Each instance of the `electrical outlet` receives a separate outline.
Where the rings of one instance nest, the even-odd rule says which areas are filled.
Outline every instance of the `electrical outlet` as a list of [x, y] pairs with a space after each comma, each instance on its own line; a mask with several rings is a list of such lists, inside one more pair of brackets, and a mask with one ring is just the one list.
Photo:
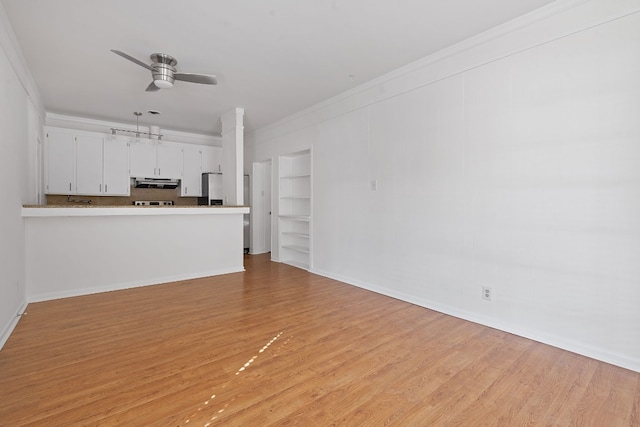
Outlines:
[[484, 300], [491, 301], [492, 299], [492, 289], [489, 287], [483, 286], [482, 289], [482, 297]]

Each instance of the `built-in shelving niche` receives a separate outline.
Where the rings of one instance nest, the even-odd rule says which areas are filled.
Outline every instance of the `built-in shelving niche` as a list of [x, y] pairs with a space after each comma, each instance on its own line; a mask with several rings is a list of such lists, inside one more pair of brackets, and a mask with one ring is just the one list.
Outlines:
[[280, 156], [279, 163], [279, 257], [282, 262], [304, 269], [310, 269], [311, 257], [310, 251], [311, 245], [311, 204], [312, 200], [311, 193], [311, 149], [299, 152]]

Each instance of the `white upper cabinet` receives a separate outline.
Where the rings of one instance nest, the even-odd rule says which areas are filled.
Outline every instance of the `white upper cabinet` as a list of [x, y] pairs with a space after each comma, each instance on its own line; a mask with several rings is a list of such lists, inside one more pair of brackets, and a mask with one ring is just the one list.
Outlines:
[[45, 192], [48, 194], [75, 194], [75, 135], [72, 131], [53, 129], [48, 129], [46, 136], [46, 158], [45, 162], [46, 170], [45, 177], [46, 181], [45, 186]]
[[157, 158], [158, 172], [157, 177], [164, 178], [181, 179], [183, 172], [183, 153], [181, 147], [178, 145], [164, 145], [162, 142], [157, 147]]
[[186, 197], [200, 197], [202, 192], [201, 190], [202, 186], [202, 151], [200, 146], [189, 146], [185, 145], [183, 149], [183, 173], [181, 185], [181, 196]]
[[183, 163], [181, 145], [154, 141], [132, 141], [130, 144], [130, 177], [166, 178], [179, 179], [182, 177], [182, 171]]
[[130, 177], [155, 178], [163, 178], [181, 180], [181, 197], [200, 197], [202, 187], [201, 176], [203, 172], [221, 172], [222, 149], [217, 147], [108, 135], [96, 132], [51, 127], [47, 127], [45, 153], [45, 194], [101, 196], [130, 196]]
[[152, 178], [157, 176], [157, 151], [156, 144], [151, 141], [140, 142], [138, 141], [131, 141], [129, 149], [130, 157], [130, 164], [129, 173], [131, 177], [147, 177]]
[[202, 154], [202, 173], [222, 173], [222, 148], [218, 147], [210, 146], [201, 146]]
[[47, 128], [46, 162], [46, 194], [86, 195], [130, 195], [129, 175], [128, 148], [127, 139], [115, 139], [99, 133], [56, 128]]
[[122, 138], [113, 139], [108, 137], [104, 139], [103, 156], [103, 171], [104, 175], [102, 193], [105, 195], [130, 195], [129, 165], [129, 149], [127, 140]]
[[103, 139], [101, 135], [77, 135], [75, 138], [75, 148], [76, 160], [75, 164], [76, 170], [76, 188], [75, 194], [80, 195], [90, 195], [101, 194], [103, 191]]

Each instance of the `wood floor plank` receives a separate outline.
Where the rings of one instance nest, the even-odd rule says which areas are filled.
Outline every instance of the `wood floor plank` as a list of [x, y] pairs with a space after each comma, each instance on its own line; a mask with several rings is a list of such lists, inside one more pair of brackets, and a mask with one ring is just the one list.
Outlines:
[[163, 426], [222, 425], [226, 426], [429, 425], [577, 425], [640, 426], [640, 374], [354, 287], [286, 265], [270, 262], [268, 255], [245, 257], [247, 272], [31, 304], [0, 354], [0, 426], [88, 426]]
[[[297, 398], [293, 406], [287, 401], [291, 399], [286, 394], [280, 393], [270, 398], [269, 407], [274, 414], [271, 418], [279, 416], [284, 417], [278, 420], [278, 424], [286, 425], [300, 418], [312, 423], [314, 410], [330, 406], [334, 408], [353, 406], [352, 400], [367, 396], [361, 389], [375, 383], [374, 379], [391, 374], [389, 371], [398, 366], [402, 366], [409, 353], [406, 348], [413, 331], [407, 330], [401, 334], [385, 334], [386, 338], [382, 341], [368, 338], [379, 333], [379, 329], [371, 328], [370, 337], [363, 337], [356, 342], [357, 350], [349, 355], [345, 354], [344, 350], [354, 345], [353, 341], [340, 348], [331, 355], [330, 363], [321, 365], [314, 368], [315, 375], [322, 380], [319, 388], [317, 382], [311, 383], [307, 382], [295, 391]], [[434, 323], [427, 316], [412, 325], [415, 328], [424, 327]], [[251, 417], [246, 419], [246, 425], [257, 425], [268, 420]], [[286, 412], [277, 411], [281, 407], [286, 407]], [[334, 409], [332, 415], [337, 416], [338, 411]]]
[[632, 392], [630, 397], [633, 401], [626, 421], [626, 425], [633, 426], [640, 426], [640, 399], [633, 399], [633, 396], [640, 396], [640, 378], [636, 378], [636, 384], [635, 391]]
[[626, 426], [629, 414], [633, 407], [633, 401], [638, 399], [633, 394], [637, 381], [637, 377], [627, 370], [607, 364], [599, 364], [594, 373], [577, 408], [579, 416], [571, 422], [574, 426], [589, 423], [596, 425], [606, 424], [613, 427], [618, 426]]
[[399, 425], [455, 425], [455, 418], [457, 413], [476, 401], [478, 395], [492, 384], [501, 375], [501, 370], [497, 367], [483, 362], [493, 358], [502, 352], [503, 339], [498, 335], [492, 333], [480, 336], [475, 342], [471, 342], [466, 346], [459, 349], [455, 354], [455, 363], [449, 364], [444, 372], [437, 371], [429, 374], [422, 383], [417, 383], [419, 387], [408, 387], [409, 391], [423, 397], [414, 401], [412, 406], [401, 412], [394, 414], [393, 421]]
[[561, 419], [560, 414], [571, 413], [576, 407], [589, 381], [595, 370], [595, 363], [584, 357], [565, 351], [556, 362], [552, 365], [544, 376], [540, 378], [540, 383], [536, 392], [526, 403], [515, 419], [523, 424], [544, 425], [560, 425], [567, 424], [567, 420]]
[[[377, 317], [348, 322], [351, 327], [347, 328], [342, 324], [339, 331], [334, 330], [324, 322], [318, 325], [315, 331], [307, 330], [305, 336], [316, 336], [311, 342], [305, 338], [301, 340], [293, 333], [286, 357], [271, 359], [278, 362], [280, 366], [272, 366], [268, 368], [269, 377], [278, 383], [279, 392], [275, 393], [265, 401], [256, 393], [254, 403], [264, 406], [269, 404], [283, 394], [290, 400], [291, 388], [296, 387], [296, 394], [300, 394], [310, 383], [307, 378], [312, 375], [323, 377], [340, 372], [340, 365], [354, 366], [354, 359], [358, 359], [370, 352], [371, 347], [369, 343], [380, 348], [379, 330], [375, 323], [387, 318], [386, 314], [399, 316], [398, 310], [404, 308], [395, 301], [390, 300], [394, 305], [394, 312], [386, 312], [381, 305], [377, 310]], [[259, 378], [252, 378], [252, 370], [242, 377], [256, 382]], [[393, 334], [388, 334], [382, 340], [383, 344], [394, 339]], [[291, 409], [293, 405], [298, 404], [302, 401], [299, 396], [293, 404], [288, 404], [286, 408]], [[424, 316], [421, 321], [427, 323], [431, 321], [430, 316]], [[357, 332], [352, 330], [355, 324], [359, 325]], [[352, 315], [351, 319], [358, 318], [352, 309]], [[358, 338], [354, 340], [353, 332]], [[251, 411], [250, 407], [243, 412]], [[227, 414], [234, 413], [230, 409]], [[297, 373], [292, 377], [291, 372]], [[279, 406], [275, 402], [274, 407]]]

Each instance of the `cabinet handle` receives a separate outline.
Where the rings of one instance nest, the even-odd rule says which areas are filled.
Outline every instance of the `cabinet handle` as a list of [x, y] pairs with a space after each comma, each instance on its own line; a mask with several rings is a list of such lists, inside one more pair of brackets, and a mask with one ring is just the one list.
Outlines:
[[105, 193], [109, 192], [108, 191], [108, 184], [105, 184]]
[[102, 184], [99, 184], [99, 193], [102, 193]]
[[73, 190], [72, 189], [72, 184], [70, 181], [69, 186], [69, 191]]
[[162, 175], [161, 174], [161, 168], [158, 168], [158, 176]]
[[156, 168], [154, 168], [154, 177], [156, 174]]

